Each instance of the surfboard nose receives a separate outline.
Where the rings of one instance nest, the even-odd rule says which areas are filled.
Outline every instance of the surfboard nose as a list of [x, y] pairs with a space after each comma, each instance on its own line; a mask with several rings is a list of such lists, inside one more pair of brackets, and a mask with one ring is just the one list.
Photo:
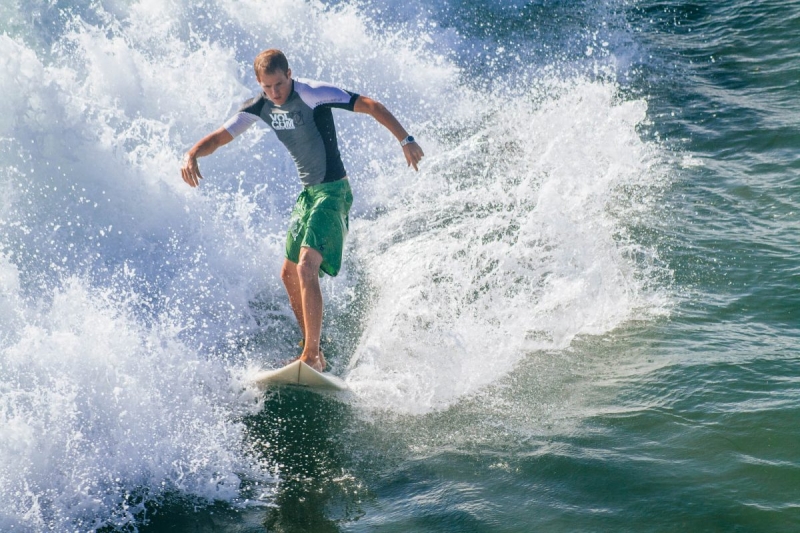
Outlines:
[[263, 371], [259, 373], [253, 378], [253, 382], [261, 388], [265, 388], [271, 385], [297, 385], [320, 389], [344, 391], [348, 389], [347, 384], [340, 378], [331, 374], [318, 372], [302, 361], [297, 360], [278, 369]]

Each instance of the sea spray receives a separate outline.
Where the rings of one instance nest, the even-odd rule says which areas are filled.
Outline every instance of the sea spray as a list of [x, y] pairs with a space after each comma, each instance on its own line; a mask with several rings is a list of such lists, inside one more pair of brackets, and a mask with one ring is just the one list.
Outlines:
[[649, 189], [660, 176], [658, 152], [639, 138], [635, 130], [645, 117], [645, 102], [617, 100], [615, 84], [580, 80], [549, 85], [545, 100], [532, 104], [524, 97], [480, 101], [472, 115], [450, 127], [449, 138], [417, 177], [381, 181], [374, 191], [385, 202], [387, 213], [373, 221], [360, 221], [355, 230], [356, 249], [374, 289], [372, 309], [348, 379], [362, 401], [373, 408], [416, 413], [442, 408], [504, 375], [531, 351], [565, 349], [576, 335], [606, 333], [628, 319], [662, 311], [665, 301], [642, 280], [658, 274], [658, 267], [632, 260], [632, 243], [620, 238], [626, 219], [619, 201], [621, 190]]
[[0, 493], [5, 504], [0, 516], [2, 528], [42, 529], [95, 528], [108, 524], [131, 525], [147, 505], [171, 492], [207, 499], [233, 501], [238, 497], [242, 479], [265, 479], [256, 459], [248, 457], [243, 426], [235, 420], [246, 412], [226, 370], [217, 363], [197, 358], [177, 336], [180, 326], [165, 319], [155, 328], [143, 328], [130, 313], [119, 292], [91, 289], [78, 279], [68, 279], [47, 307], [40, 307], [12, 342], [4, 343], [0, 365], [0, 424], [3, 428], [0, 438]]

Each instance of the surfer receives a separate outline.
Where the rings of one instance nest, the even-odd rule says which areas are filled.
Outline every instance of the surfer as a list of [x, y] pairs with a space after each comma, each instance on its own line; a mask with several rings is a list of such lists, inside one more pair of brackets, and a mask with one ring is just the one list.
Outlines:
[[185, 155], [181, 171], [183, 181], [195, 188], [201, 178], [197, 158], [209, 155], [241, 134], [259, 119], [266, 121], [289, 151], [295, 162], [303, 188], [292, 211], [287, 234], [285, 256], [281, 276], [304, 340], [300, 359], [318, 371], [324, 370], [326, 363], [320, 349], [323, 303], [319, 280], [323, 273], [336, 277], [341, 267], [344, 242], [349, 226], [349, 211], [353, 198], [340, 153], [331, 109], [336, 108], [368, 114], [389, 130], [399, 142], [408, 165], [416, 170], [424, 154], [420, 147], [399, 122], [380, 102], [326, 83], [293, 77], [286, 58], [280, 50], [271, 49], [261, 52], [254, 60], [254, 71], [262, 93], [244, 103], [236, 114], [221, 127], [196, 143]]

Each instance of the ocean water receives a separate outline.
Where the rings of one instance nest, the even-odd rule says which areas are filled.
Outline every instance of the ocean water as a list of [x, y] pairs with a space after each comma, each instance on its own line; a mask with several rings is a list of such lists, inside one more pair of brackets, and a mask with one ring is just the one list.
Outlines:
[[[800, 157], [800, 1], [723, 2], [629, 1], [362, 1], [2, 0], [0, 7], [0, 431], [0, 531], [278, 532], [800, 531]], [[185, 186], [178, 171], [184, 150], [219, 125], [257, 88], [250, 66], [255, 53], [271, 46], [285, 50], [295, 75], [326, 80], [383, 101], [419, 140], [427, 155], [418, 174], [407, 169], [394, 139], [369, 117], [335, 112], [341, 147], [356, 198], [343, 273], [322, 283], [326, 306], [324, 345], [331, 368], [352, 390], [337, 396], [287, 388], [263, 393], [248, 385], [248, 376], [296, 356], [299, 335], [278, 276], [288, 213], [299, 188], [293, 163], [269, 130], [259, 126], [200, 162], [205, 178], [198, 190]]]

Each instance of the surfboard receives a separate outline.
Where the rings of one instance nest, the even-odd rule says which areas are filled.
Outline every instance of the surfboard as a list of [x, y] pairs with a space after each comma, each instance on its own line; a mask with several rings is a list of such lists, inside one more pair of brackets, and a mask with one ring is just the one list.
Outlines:
[[341, 379], [328, 373], [321, 373], [315, 370], [305, 363], [299, 360], [297, 360], [279, 369], [262, 371], [254, 376], [253, 382], [260, 387], [264, 388], [270, 385], [297, 385], [330, 390], [348, 390], [347, 384]]

